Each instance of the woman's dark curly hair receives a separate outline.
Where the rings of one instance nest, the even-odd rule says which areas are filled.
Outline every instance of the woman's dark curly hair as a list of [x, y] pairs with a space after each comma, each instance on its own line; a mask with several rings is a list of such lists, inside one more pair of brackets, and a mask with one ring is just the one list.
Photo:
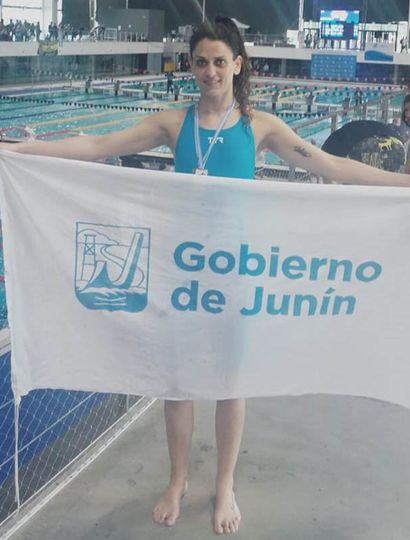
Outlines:
[[234, 59], [241, 55], [242, 61], [241, 72], [233, 77], [233, 88], [234, 96], [238, 103], [241, 113], [249, 124], [251, 117], [251, 109], [249, 100], [250, 90], [250, 63], [246, 51], [243, 39], [236, 25], [230, 18], [217, 16], [214, 22], [205, 22], [196, 28], [190, 40], [190, 50], [191, 58], [197, 45], [201, 40], [206, 39], [214, 41], [222, 41], [232, 50]]

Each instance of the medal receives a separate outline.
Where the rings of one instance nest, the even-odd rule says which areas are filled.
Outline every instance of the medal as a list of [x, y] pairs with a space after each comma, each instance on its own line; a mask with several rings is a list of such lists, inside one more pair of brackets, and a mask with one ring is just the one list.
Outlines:
[[198, 168], [194, 168], [193, 170], [193, 174], [198, 175], [208, 175], [208, 170], [206, 169]]
[[208, 175], [208, 171], [205, 167], [209, 157], [217, 139], [219, 134], [223, 128], [229, 116], [232, 112], [234, 108], [235, 104], [235, 98], [231, 105], [225, 112], [224, 116], [221, 121], [215, 133], [210, 142], [207, 150], [204, 157], [202, 155], [202, 151], [200, 142], [199, 127], [199, 116], [198, 105], [195, 106], [194, 115], [194, 134], [195, 146], [197, 161], [197, 167], [193, 169], [193, 174], [200, 175]]

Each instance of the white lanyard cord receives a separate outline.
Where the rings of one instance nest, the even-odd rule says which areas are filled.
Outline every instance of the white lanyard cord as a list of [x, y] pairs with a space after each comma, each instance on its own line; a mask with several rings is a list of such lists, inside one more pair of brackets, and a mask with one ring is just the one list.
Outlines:
[[235, 98], [232, 103], [225, 113], [209, 145], [204, 157], [202, 156], [202, 152], [200, 143], [199, 130], [199, 120], [198, 105], [195, 106], [194, 125], [195, 146], [197, 159], [198, 169], [203, 170], [211, 153], [211, 152], [219, 134], [223, 128], [229, 116], [233, 110], [235, 105]]

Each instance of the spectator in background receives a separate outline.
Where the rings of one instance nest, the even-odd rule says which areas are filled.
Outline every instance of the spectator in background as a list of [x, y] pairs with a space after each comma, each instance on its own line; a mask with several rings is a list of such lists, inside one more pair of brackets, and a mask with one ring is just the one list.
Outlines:
[[13, 29], [14, 37], [15, 41], [19, 41], [17, 42], [23, 41], [23, 37], [21, 23], [18, 19], [15, 24]]
[[57, 28], [58, 40], [60, 46], [64, 45], [63, 44], [64, 36], [64, 31], [62, 23], [60, 22]]
[[362, 105], [363, 99], [363, 92], [360, 87], [356, 88], [355, 93], [354, 91], [355, 106], [359, 106]]
[[280, 96], [280, 93], [278, 89], [277, 89], [272, 93], [271, 102], [271, 109], [273, 114], [276, 113], [277, 104]]
[[343, 100], [342, 102], [343, 116], [345, 117], [347, 116], [350, 105], [350, 96], [348, 93]]
[[120, 80], [116, 80], [114, 84], [114, 93], [115, 97], [118, 97], [118, 93], [120, 88]]
[[12, 19], [10, 19], [10, 20], [6, 28], [7, 28], [8, 32], [9, 40], [12, 41], [15, 39], [15, 24], [14, 24]]
[[173, 87], [174, 81], [174, 76], [173, 72], [168, 72], [166, 76], [167, 80], [167, 94], [174, 90], [174, 85]]
[[144, 83], [143, 87], [144, 99], [145, 100], [149, 99], [148, 98], [148, 94], [150, 86], [150, 84], [148, 83]]
[[314, 101], [314, 97], [312, 92], [308, 92], [310, 93], [305, 97], [307, 108], [307, 113], [310, 114], [312, 110], [312, 106]]
[[51, 21], [48, 27], [48, 36], [47, 36], [50, 41], [57, 41], [58, 39], [58, 28], [56, 24], [52, 22]]
[[88, 95], [91, 87], [92, 79], [90, 75], [86, 80], [85, 83], [85, 93]]
[[35, 33], [36, 41], [40, 41], [41, 31], [40, 24], [41, 23], [37, 22], [35, 28]]
[[30, 41], [34, 39], [38, 40], [40, 35], [41, 31], [39, 24], [30, 23], [26, 20], [23, 21], [19, 20], [13, 21], [11, 18], [8, 24], [5, 24], [4, 19], [0, 19], [0, 41], [16, 41], [20, 42], [24, 41]]
[[174, 83], [174, 100], [178, 102], [180, 90], [178, 83]]

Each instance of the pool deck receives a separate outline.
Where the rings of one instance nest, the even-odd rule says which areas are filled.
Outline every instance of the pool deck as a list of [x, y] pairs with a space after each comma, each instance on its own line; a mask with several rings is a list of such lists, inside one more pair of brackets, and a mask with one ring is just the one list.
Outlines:
[[[254, 540], [410, 540], [410, 411], [394, 405], [370, 399], [320, 395], [316, 396], [269, 398], [248, 400], [247, 419], [236, 476], [236, 496], [242, 512], [242, 526], [235, 538]], [[161, 402], [156, 402], [148, 411], [79, 476], [66, 487], [33, 518], [13, 536], [13, 540], [162, 540], [202, 540], [215, 538], [211, 526], [215, 449], [213, 430], [214, 404], [203, 402], [196, 404], [196, 428], [194, 436], [189, 490], [182, 503], [182, 515], [174, 527], [166, 529], [151, 522], [151, 509], [167, 478], [168, 464]]]

